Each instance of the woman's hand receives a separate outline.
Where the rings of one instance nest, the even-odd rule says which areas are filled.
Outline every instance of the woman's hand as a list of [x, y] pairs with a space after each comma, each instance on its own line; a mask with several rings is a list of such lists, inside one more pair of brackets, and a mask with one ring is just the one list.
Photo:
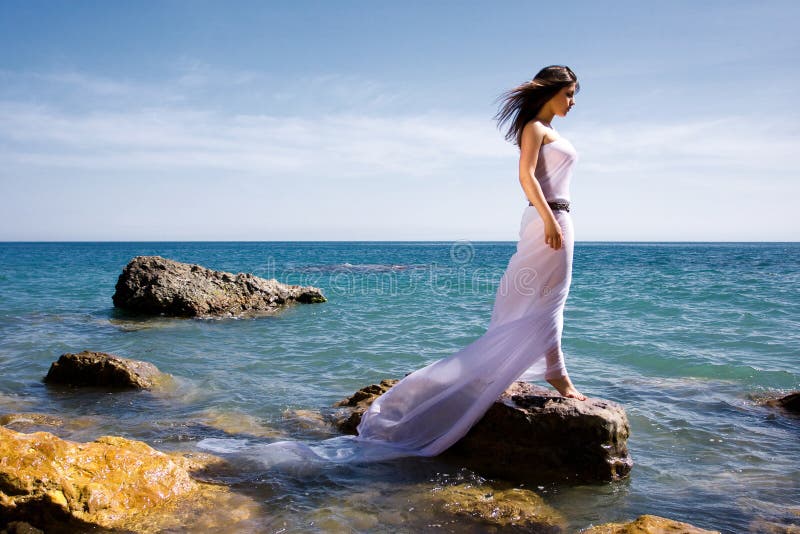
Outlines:
[[553, 217], [545, 223], [545, 243], [547, 244], [556, 250], [560, 249], [563, 245], [563, 232], [558, 222]]

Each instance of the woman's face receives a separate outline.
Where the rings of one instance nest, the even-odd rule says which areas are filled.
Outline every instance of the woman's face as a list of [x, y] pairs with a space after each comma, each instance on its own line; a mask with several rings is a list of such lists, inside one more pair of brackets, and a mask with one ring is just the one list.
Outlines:
[[575, 104], [575, 90], [576, 84], [573, 83], [568, 86], [563, 87], [557, 94], [552, 97], [549, 103], [554, 114], [562, 117], [566, 116], [569, 111]]

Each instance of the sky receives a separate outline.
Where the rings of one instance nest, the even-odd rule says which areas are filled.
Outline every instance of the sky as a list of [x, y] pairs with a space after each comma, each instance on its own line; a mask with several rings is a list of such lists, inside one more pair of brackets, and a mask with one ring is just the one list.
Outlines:
[[140, 1], [135, 2], [0, 0], [0, 241], [121, 241], [516, 240], [527, 200], [518, 180], [518, 148], [506, 141], [494, 118], [501, 92], [530, 79], [545, 65], [569, 65], [582, 85], [568, 118], [555, 117], [553, 126], [576, 147], [579, 156], [571, 183], [572, 215], [576, 241], [797, 241], [800, 237], [800, 162], [800, 112], [796, 100], [800, 78], [800, 2], [715, 0], [654, 2], [423, 1]]

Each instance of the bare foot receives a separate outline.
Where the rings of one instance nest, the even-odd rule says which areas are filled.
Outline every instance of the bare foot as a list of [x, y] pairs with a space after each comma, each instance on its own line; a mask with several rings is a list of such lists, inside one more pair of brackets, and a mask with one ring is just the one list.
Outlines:
[[563, 397], [575, 398], [582, 401], [587, 399], [587, 397], [579, 392], [574, 386], [569, 378], [570, 377], [557, 377], [559, 378], [547, 379], [547, 382], [557, 389], [557, 390]]

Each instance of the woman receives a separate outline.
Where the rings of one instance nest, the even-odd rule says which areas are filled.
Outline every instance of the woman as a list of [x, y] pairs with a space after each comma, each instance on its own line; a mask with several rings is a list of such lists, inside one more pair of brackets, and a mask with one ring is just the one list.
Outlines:
[[[552, 338], [555, 343], [547, 355], [548, 371], [545, 377], [563, 396], [585, 400], [584, 396], [576, 390], [566, 371], [561, 348], [561, 335], [563, 324], [563, 307], [570, 287], [574, 238], [569, 210], [569, 189], [572, 167], [577, 158], [577, 153], [569, 141], [559, 135], [550, 123], [555, 116], [565, 117], [574, 105], [574, 96], [580, 88], [574, 73], [567, 66], [549, 66], [541, 70], [531, 81], [506, 92], [504, 105], [496, 117], [501, 124], [511, 119], [511, 124], [506, 134], [506, 139], [515, 142], [520, 149], [519, 180], [529, 202], [524, 214], [517, 253], [511, 260], [505, 276], [514, 275], [530, 267], [551, 277], [542, 287], [544, 292], [559, 287], [559, 296], [550, 303], [558, 315], [558, 331]], [[546, 304], [533, 302], [518, 292], [505, 298], [496, 300], [491, 323], [506, 321], [510, 315], [528, 306]], [[547, 246], [564, 251], [560, 254], [548, 253]], [[543, 244], [537, 244], [536, 236], [543, 238]]]
[[411, 454], [430, 456], [439, 454], [464, 436], [508, 386], [526, 371], [533, 377], [544, 378], [564, 396], [580, 400], [587, 398], [576, 390], [566, 371], [561, 345], [564, 306], [570, 286], [574, 239], [569, 211], [569, 183], [577, 154], [571, 144], [552, 127], [551, 122], [556, 115], [565, 117], [574, 104], [574, 95], [580, 89], [575, 74], [566, 66], [550, 66], [541, 70], [533, 80], [504, 93], [504, 103], [496, 117], [500, 124], [511, 121], [506, 137], [520, 148], [519, 179], [529, 203], [523, 214], [518, 245], [498, 288], [489, 328], [481, 337], [454, 354], [411, 373], [375, 401], [364, 414], [358, 427], [359, 441], [390, 445]]

